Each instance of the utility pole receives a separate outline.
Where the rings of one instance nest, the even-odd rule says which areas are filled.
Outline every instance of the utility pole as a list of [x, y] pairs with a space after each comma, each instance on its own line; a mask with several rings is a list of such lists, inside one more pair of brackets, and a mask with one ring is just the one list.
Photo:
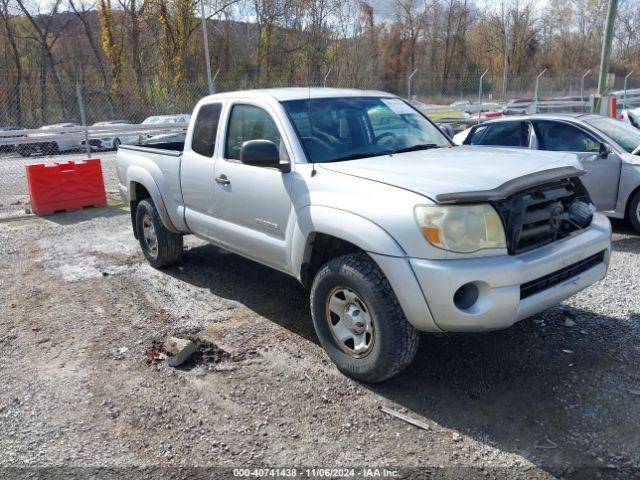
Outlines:
[[618, 0], [609, 0], [607, 16], [601, 54], [601, 58], [598, 85], [598, 96], [595, 103], [594, 102], [595, 111], [599, 111], [600, 97], [605, 93], [607, 77], [609, 70], [614, 27], [618, 4]]
[[200, 0], [201, 14], [201, 19], [204, 41], [205, 60], [209, 94], [214, 94], [215, 90], [212, 79], [211, 70], [209, 51], [208, 37], [207, 26], [207, 20], [205, 14], [204, 4], [204, 0]]

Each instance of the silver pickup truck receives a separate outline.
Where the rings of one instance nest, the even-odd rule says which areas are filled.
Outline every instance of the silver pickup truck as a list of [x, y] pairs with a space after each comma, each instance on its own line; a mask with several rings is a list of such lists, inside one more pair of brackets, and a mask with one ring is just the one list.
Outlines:
[[130, 203], [133, 230], [150, 265], [161, 269], [181, 259], [184, 234], [193, 234], [219, 246], [296, 277], [310, 291], [312, 319], [321, 344], [341, 371], [362, 381], [377, 382], [391, 377], [410, 363], [418, 348], [419, 332], [472, 332], [505, 328], [559, 302], [604, 277], [609, 264], [611, 231], [609, 221], [595, 210], [579, 178], [583, 172], [573, 154], [456, 146], [429, 120], [402, 99], [383, 92], [304, 88], [236, 92], [207, 96], [196, 105], [184, 144], [157, 145], [153, 148], [121, 146], [116, 156], [122, 196]]

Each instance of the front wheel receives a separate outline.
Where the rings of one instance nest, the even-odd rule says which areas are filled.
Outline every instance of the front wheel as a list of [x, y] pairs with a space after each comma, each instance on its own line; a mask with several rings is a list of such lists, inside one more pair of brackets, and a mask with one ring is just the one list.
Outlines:
[[640, 233], [640, 190], [634, 196], [631, 201], [629, 205], [629, 218], [633, 226], [638, 233]]
[[120, 145], [121, 145], [121, 141], [117, 138], [113, 141], [112, 145], [112, 149], [113, 151], [117, 151]]
[[155, 268], [163, 268], [179, 261], [182, 255], [183, 247], [183, 235], [175, 234], [166, 229], [151, 198], [139, 201], [136, 212], [136, 230], [141, 248], [148, 262]]
[[366, 254], [356, 253], [335, 258], [322, 267], [314, 279], [311, 291], [311, 306], [314, 326], [321, 344], [338, 369], [347, 375], [361, 381], [373, 383], [388, 379], [402, 370], [411, 363], [418, 349], [419, 334], [407, 321], [389, 283], [378, 267]]

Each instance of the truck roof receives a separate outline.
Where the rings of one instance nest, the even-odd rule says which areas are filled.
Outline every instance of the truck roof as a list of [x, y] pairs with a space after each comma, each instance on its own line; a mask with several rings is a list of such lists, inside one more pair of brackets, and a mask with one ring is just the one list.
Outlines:
[[294, 88], [282, 88], [260, 89], [226, 92], [207, 96], [206, 99], [235, 98], [245, 98], [268, 97], [278, 100], [276, 101], [300, 100], [312, 98], [359, 97], [367, 96], [376, 97], [394, 97], [395, 95], [386, 92], [370, 90], [323, 88], [314, 87], [310, 88], [302, 87], [296, 87]]

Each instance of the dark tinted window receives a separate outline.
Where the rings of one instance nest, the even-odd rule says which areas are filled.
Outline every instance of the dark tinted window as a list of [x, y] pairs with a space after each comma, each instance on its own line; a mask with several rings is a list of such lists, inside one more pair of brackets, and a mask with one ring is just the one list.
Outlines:
[[519, 147], [529, 147], [529, 131], [530, 127], [528, 122], [524, 122], [512, 121], [513, 122], [497, 123], [483, 125], [477, 128], [467, 144], [476, 145], [496, 146]]
[[600, 143], [590, 135], [578, 128], [566, 123], [547, 121], [536, 122], [536, 126], [538, 131], [538, 138], [541, 150], [575, 152], [598, 152], [600, 147]]
[[221, 104], [208, 104], [201, 107], [198, 113], [194, 127], [192, 142], [192, 149], [198, 154], [209, 157], [213, 156], [214, 149], [218, 125], [221, 109]]
[[270, 114], [261, 108], [249, 105], [235, 105], [231, 112], [228, 128], [225, 152], [225, 158], [230, 159], [240, 160], [240, 151], [243, 143], [250, 140], [262, 139], [272, 141], [276, 146], [281, 147], [280, 135], [277, 127]]

